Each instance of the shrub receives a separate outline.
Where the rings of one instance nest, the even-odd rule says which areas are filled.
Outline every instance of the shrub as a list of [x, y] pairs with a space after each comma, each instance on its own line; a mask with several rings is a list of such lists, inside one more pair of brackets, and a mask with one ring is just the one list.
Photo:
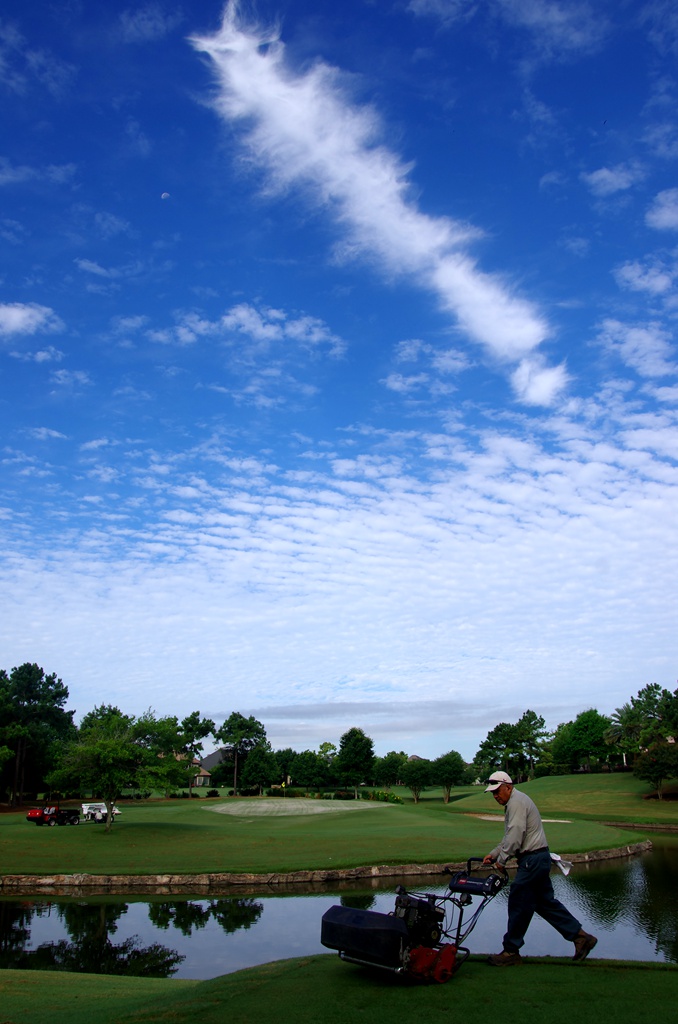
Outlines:
[[206, 798], [220, 797], [219, 796], [220, 794], [218, 789], [213, 788], [208, 790], [206, 794]]
[[364, 789], [360, 791], [361, 797], [363, 799], [372, 800], [396, 804], [403, 804], [403, 798], [394, 793], [389, 791]]

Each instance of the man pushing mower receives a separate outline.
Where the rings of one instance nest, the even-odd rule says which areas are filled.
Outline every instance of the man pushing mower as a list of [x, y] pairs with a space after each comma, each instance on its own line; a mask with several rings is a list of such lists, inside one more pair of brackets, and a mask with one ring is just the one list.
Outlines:
[[483, 864], [496, 864], [503, 872], [508, 858], [515, 857], [518, 863], [518, 871], [509, 889], [508, 906], [508, 927], [503, 939], [503, 951], [489, 957], [487, 962], [495, 966], [518, 966], [522, 961], [520, 950], [524, 943], [524, 936], [535, 912], [550, 924], [566, 939], [574, 943], [575, 949], [573, 959], [579, 961], [585, 959], [597, 943], [597, 938], [583, 930], [580, 923], [555, 897], [550, 875], [552, 860], [539, 812], [533, 801], [524, 793], [516, 789], [510, 776], [501, 770], [490, 775], [485, 792], [491, 792], [494, 798], [505, 810], [505, 830], [502, 842], [483, 858]]

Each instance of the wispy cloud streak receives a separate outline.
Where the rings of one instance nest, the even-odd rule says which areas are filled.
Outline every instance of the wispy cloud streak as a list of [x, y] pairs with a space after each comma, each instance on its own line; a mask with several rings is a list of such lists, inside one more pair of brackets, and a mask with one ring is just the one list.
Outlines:
[[371, 257], [390, 275], [409, 275], [436, 293], [443, 307], [451, 312], [466, 335], [502, 364], [521, 364], [520, 372], [513, 374], [513, 385], [521, 399], [532, 404], [550, 404], [568, 380], [564, 367], [549, 368], [535, 351], [550, 333], [548, 322], [529, 301], [516, 296], [503, 278], [482, 272], [467, 248], [481, 233], [468, 224], [423, 213], [410, 195], [409, 167], [380, 141], [381, 127], [374, 109], [352, 103], [341, 84], [339, 71], [319, 61], [303, 74], [290, 69], [278, 31], [243, 26], [235, 2], [226, 8], [221, 29], [212, 36], [192, 38], [193, 46], [211, 56], [220, 83], [215, 105], [224, 120], [247, 122], [249, 151], [277, 188], [305, 187], [317, 204], [329, 210], [347, 234], [345, 253]]

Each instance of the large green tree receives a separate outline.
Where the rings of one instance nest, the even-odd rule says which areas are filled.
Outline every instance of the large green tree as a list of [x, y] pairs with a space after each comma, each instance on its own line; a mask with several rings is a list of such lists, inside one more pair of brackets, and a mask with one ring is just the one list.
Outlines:
[[241, 780], [243, 785], [249, 787], [258, 787], [260, 796], [265, 786], [270, 786], [273, 780], [278, 776], [278, 765], [274, 754], [268, 741], [261, 741], [249, 753], [241, 773]]
[[327, 764], [319, 754], [311, 750], [305, 750], [297, 754], [291, 765], [290, 773], [293, 785], [307, 788], [322, 788], [327, 782]]
[[481, 777], [488, 777], [493, 771], [500, 770], [508, 772], [515, 781], [519, 780], [517, 759], [519, 748], [519, 740], [516, 725], [505, 722], [499, 722], [494, 728], [490, 730], [486, 738], [480, 745], [473, 762], [477, 774]]
[[266, 741], [266, 732], [262, 723], [252, 716], [246, 717], [238, 712], [233, 712], [215, 734], [216, 739], [229, 749], [233, 760], [233, 791], [237, 796], [238, 788], [238, 771], [250, 751], [258, 744]]
[[356, 799], [358, 794], [358, 786], [372, 778], [374, 761], [374, 752], [373, 741], [359, 728], [353, 727], [341, 736], [339, 750], [333, 761], [332, 768], [344, 785], [353, 786]]
[[654, 682], [642, 688], [635, 697], [631, 697], [630, 704], [640, 720], [641, 728], [639, 740], [641, 749], [653, 743], [667, 739], [672, 735], [675, 739], [678, 731], [678, 688], [674, 693]]
[[35, 663], [25, 663], [12, 669], [9, 675], [0, 669], [0, 746], [12, 752], [4, 761], [3, 783], [9, 791], [12, 807], [22, 802], [24, 792], [37, 789], [41, 785], [50, 766], [53, 747], [74, 735], [73, 712], [64, 709], [70, 691], [55, 673], [47, 674]]
[[634, 708], [630, 702], [626, 702], [615, 710], [610, 717], [610, 724], [606, 730], [604, 736], [605, 742], [617, 750], [622, 755], [623, 763], [627, 765], [627, 755], [632, 759], [640, 752], [640, 738], [643, 727], [643, 721], [638, 709]]
[[449, 803], [452, 786], [464, 783], [469, 775], [468, 769], [461, 755], [456, 750], [452, 750], [435, 759], [432, 763], [432, 783], [441, 786], [443, 790], [443, 797], [445, 804]]
[[605, 738], [611, 723], [609, 717], [603, 715], [595, 709], [589, 709], [580, 713], [573, 721], [559, 724], [550, 746], [555, 763], [569, 764], [572, 769], [582, 768], [587, 771], [591, 769], [593, 762], [601, 763], [607, 760], [610, 750]]
[[215, 724], [211, 719], [201, 716], [199, 711], [195, 711], [183, 718], [179, 725], [179, 746], [177, 750], [178, 755], [186, 758], [190, 766], [189, 775], [189, 797], [191, 796], [195, 779], [194, 761], [198, 760], [203, 748], [203, 741], [211, 734], [215, 733]]
[[522, 761], [520, 768], [524, 772], [526, 768], [529, 778], [533, 776], [536, 762], [541, 752], [544, 741], [547, 735], [544, 718], [529, 708], [523, 714], [516, 724], [518, 753]]
[[179, 761], [167, 748], [168, 731], [165, 721], [161, 726], [150, 711], [137, 718], [125, 714], [115, 707], [108, 705], [96, 708], [83, 718], [77, 739], [65, 745], [61, 753], [58, 764], [48, 777], [52, 786], [63, 788], [72, 786], [95, 793], [105, 802], [107, 811], [106, 832], [110, 831], [113, 819], [113, 807], [126, 788], [167, 788], [168, 784], [187, 779], [187, 764]]
[[274, 751], [278, 769], [275, 781], [277, 783], [283, 782], [287, 784], [291, 777], [291, 766], [297, 756], [297, 752], [291, 747], [280, 749]]
[[501, 722], [492, 729], [480, 746], [474, 760], [474, 766], [478, 775], [485, 778], [495, 770], [504, 770], [517, 782], [523, 781], [534, 774], [535, 763], [539, 756], [546, 733], [544, 718], [529, 708], [516, 723]]
[[401, 770], [401, 779], [404, 785], [408, 787], [412, 794], [415, 805], [419, 802], [422, 791], [433, 783], [434, 775], [434, 771], [432, 762], [426, 759], [420, 758], [414, 758], [406, 761]]
[[639, 778], [650, 783], [655, 786], [658, 799], [662, 800], [664, 783], [668, 780], [678, 779], [678, 743], [670, 743], [664, 740], [658, 740], [651, 744], [648, 749], [639, 755], [634, 764], [633, 773]]
[[403, 752], [390, 751], [382, 757], [376, 758], [374, 768], [374, 777], [377, 785], [389, 788], [398, 784], [401, 780], [401, 771], [402, 767], [407, 761], [407, 754]]

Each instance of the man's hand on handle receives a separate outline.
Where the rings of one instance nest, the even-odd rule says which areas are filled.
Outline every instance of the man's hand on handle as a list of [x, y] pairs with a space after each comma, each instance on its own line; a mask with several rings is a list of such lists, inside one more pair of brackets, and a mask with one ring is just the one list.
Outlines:
[[486, 855], [483, 859], [483, 864], [488, 865], [493, 865], [504, 874], [506, 873], [506, 867], [498, 862], [490, 855]]

